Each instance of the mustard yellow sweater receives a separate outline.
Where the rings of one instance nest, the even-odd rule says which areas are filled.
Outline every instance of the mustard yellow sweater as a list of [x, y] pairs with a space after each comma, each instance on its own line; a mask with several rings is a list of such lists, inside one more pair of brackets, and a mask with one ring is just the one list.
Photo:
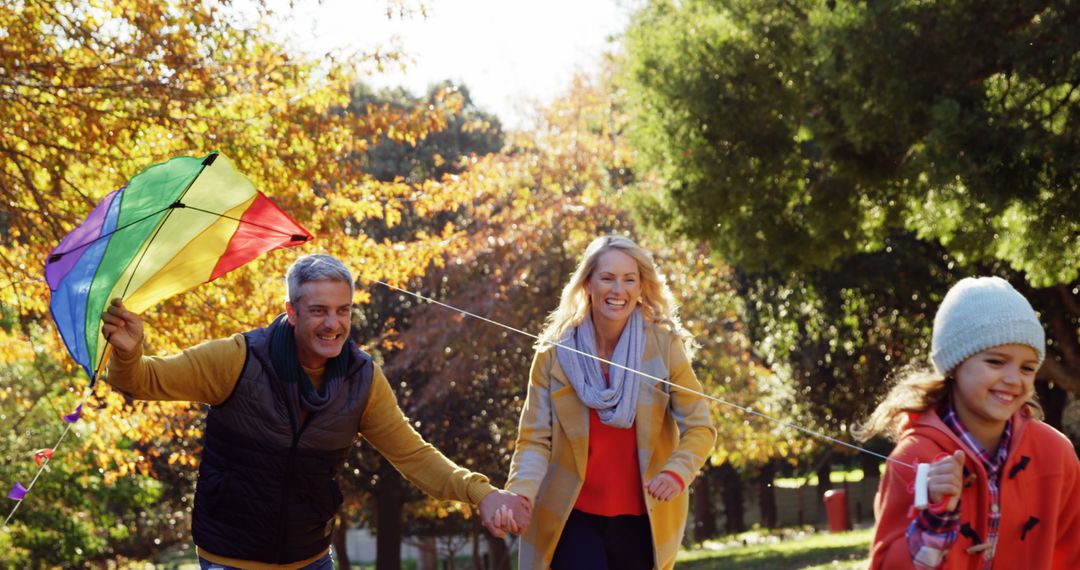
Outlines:
[[[109, 364], [108, 382], [121, 391], [137, 399], [197, 401], [212, 405], [222, 404], [232, 392], [243, 368], [247, 352], [245, 337], [241, 333], [231, 337], [205, 342], [175, 355], [166, 357], [145, 357], [139, 348], [129, 353], [115, 352]], [[494, 490], [485, 476], [460, 467], [446, 457], [417, 433], [398, 405], [394, 394], [380, 367], [375, 364], [370, 396], [357, 431], [404, 476], [423, 491], [436, 499], [460, 501], [475, 505]], [[249, 569], [291, 570], [301, 568], [324, 556], [324, 552], [310, 559], [282, 565], [232, 559], [207, 552], [196, 545], [198, 555], [212, 562]], [[321, 387], [325, 369], [305, 369], [317, 389]]]

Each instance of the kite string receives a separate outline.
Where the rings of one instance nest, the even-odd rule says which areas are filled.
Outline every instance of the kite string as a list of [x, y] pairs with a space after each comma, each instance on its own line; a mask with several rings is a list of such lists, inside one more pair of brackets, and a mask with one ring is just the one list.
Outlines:
[[[913, 469], [914, 465], [838, 439], [823, 433], [788, 422], [747, 407], [692, 389], [676, 384], [670, 381], [623, 365], [574, 348], [545, 339], [533, 334], [451, 305], [390, 284], [377, 279], [371, 281], [390, 289], [500, 327], [508, 330], [607, 364], [672, 387], [770, 421], [778, 425], [799, 431], [844, 447]], [[3, 523], [3, 527], [6, 527], [52, 459], [46, 456], [25, 491], [23, 497], [18, 499]], [[98, 369], [84, 393], [77, 409], [79, 414], [92, 393], [95, 383], [108, 359], [110, 351], [106, 350]], [[74, 424], [69, 421], [52, 448], [54, 452], [59, 448]]]
[[86, 242], [73, 245], [65, 251], [52, 253], [47, 260], [47, 264], [63, 256], [87, 247], [107, 238], [120, 231], [142, 222], [167, 210], [171, 209], [174, 206], [170, 205], [154, 212], [149, 213], [140, 218], [117, 227]]
[[390, 284], [377, 279], [367, 279], [393, 290], [503, 328], [508, 330], [540, 341], [622, 369], [635, 374], [670, 386], [675, 389], [690, 393], [765, 419], [783, 427], [796, 430], [807, 434], [854, 450], [858, 452], [871, 455], [889, 462], [915, 469], [914, 465], [838, 439], [823, 433], [791, 423], [755, 410], [672, 382], [577, 349], [545, 339], [533, 334], [448, 304]]
[[[66, 426], [55, 443], [50, 449], [54, 455], [75, 423], [80, 420], [83, 408], [92, 394], [97, 381], [100, 377], [112, 353], [111, 345], [107, 345], [96, 370], [83, 394], [82, 398], [76, 407], [76, 411], [64, 417]], [[22, 496], [18, 499], [0, 527], [5, 529], [15, 513], [27, 497], [37, 481], [48, 465], [52, 458], [50, 455], [45, 455], [38, 469], [30, 483], [25, 488]], [[107, 343], [111, 334], [105, 337]], [[73, 417], [69, 422], [68, 417]]]
[[224, 213], [215, 212], [187, 204], [183, 208], [216, 216], [229, 220], [254, 226], [264, 231], [276, 233], [287, 236], [296, 235], [291, 232], [283, 231], [277, 228], [258, 223], [253, 221], [240, 218]]
[[[51, 460], [51, 456], [45, 456], [33, 478], [25, 488], [23, 496], [16, 501], [13, 507], [4, 521], [2, 527], [6, 527], [13, 517], [15, 513], [24, 501]], [[51, 449], [55, 452], [59, 447], [76, 422], [66, 422], [66, 426]], [[80, 415], [83, 406], [85, 405], [93, 391], [93, 382], [85, 389], [82, 398], [76, 409]]]

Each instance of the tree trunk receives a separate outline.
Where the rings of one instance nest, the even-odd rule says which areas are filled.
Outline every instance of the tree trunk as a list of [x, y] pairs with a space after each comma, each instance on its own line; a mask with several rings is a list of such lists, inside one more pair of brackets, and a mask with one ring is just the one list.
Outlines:
[[351, 564], [347, 547], [347, 527], [345, 517], [338, 513], [335, 528], [333, 532], [333, 543], [334, 553], [340, 568], [347, 569], [351, 568]]
[[425, 536], [420, 539], [418, 547], [419, 553], [419, 558], [417, 562], [417, 570], [438, 570], [438, 551], [436, 538], [433, 536]]
[[714, 509], [711, 495], [710, 480], [716, 470], [709, 467], [693, 484], [694, 525], [693, 534], [694, 540], [699, 543], [716, 536], [717, 532]]
[[1037, 380], [1052, 381], [1058, 387], [1068, 392], [1080, 395], [1080, 331], [1077, 326], [1077, 322], [1080, 317], [1080, 301], [1073, 293], [1080, 281], [1075, 281], [1068, 285], [1058, 285], [1052, 288], [1022, 290], [1040, 311], [1042, 321], [1046, 328], [1048, 344], [1046, 348], [1046, 358], [1037, 376]]
[[480, 533], [484, 530], [481, 524], [480, 518], [477, 514], [471, 517], [470, 534], [472, 545], [472, 550], [473, 568], [476, 570], [485, 570], [485, 565], [480, 552]]
[[881, 460], [876, 457], [865, 453], [859, 454], [860, 460], [860, 465], [864, 475], [863, 481], [860, 484], [860, 488], [864, 491], [860, 494], [860, 499], [855, 501], [855, 522], [862, 522], [864, 512], [870, 514], [873, 510], [873, 504], [862, 505], [861, 497], [866, 496], [872, 497], [880, 480], [880, 468]]
[[505, 541], [490, 534], [485, 532], [489, 544], [490, 570], [511, 570], [510, 558], [510, 554]]
[[880, 477], [880, 467], [882, 460], [875, 456], [865, 453], [860, 453], [859, 456], [860, 467], [863, 471], [864, 475], [864, 479], [868, 479], [872, 478], [876, 479]]
[[1067, 392], [1056, 385], [1051, 386], [1050, 382], [1036, 381], [1034, 385], [1038, 396], [1038, 400], [1045, 414], [1045, 422], [1058, 430], [1062, 430], [1063, 414], [1067, 401]]
[[400, 570], [401, 566], [402, 519], [403, 505], [403, 481], [400, 475], [391, 467], [384, 465], [380, 472], [375, 494], [376, 502], [376, 515], [375, 519], [376, 529], [376, 570]]
[[773, 462], [769, 461], [762, 466], [759, 474], [756, 480], [761, 518], [761, 523], [764, 528], [778, 528], [778, 516], [775, 491], [773, 483], [775, 478], [775, 466]]
[[804, 498], [805, 492], [805, 486], [800, 484], [796, 490], [796, 524], [800, 526], [804, 525], [806, 516], [805, 513], [805, 502]]
[[827, 522], [824, 504], [824, 492], [832, 488], [831, 479], [831, 452], [826, 452], [819, 465], [816, 471], [818, 479], [818, 483], [816, 495], [816, 504], [819, 515], [817, 518], [819, 522], [823, 523]]
[[737, 470], [728, 463], [724, 463], [718, 469], [722, 487], [723, 499], [725, 514], [725, 530], [729, 535], [746, 531], [744, 517], [742, 482]]

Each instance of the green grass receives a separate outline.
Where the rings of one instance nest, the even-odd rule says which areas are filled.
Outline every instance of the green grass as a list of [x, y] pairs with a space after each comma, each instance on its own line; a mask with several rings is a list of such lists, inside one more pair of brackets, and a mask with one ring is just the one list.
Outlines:
[[[841, 533], [816, 532], [812, 527], [779, 529], [770, 531], [757, 530], [706, 542], [695, 548], [679, 552], [677, 568], [681, 570], [707, 570], [711, 569], [738, 570], [859, 570], [866, 568], [870, 543], [872, 539], [872, 529], [864, 529]], [[151, 568], [174, 570], [198, 570], [198, 565], [191, 550], [170, 552], [159, 559]], [[471, 568], [471, 557], [458, 557], [458, 568]], [[353, 563], [352, 570], [371, 570], [374, 565]], [[416, 561], [405, 560], [402, 566], [403, 570], [415, 569]], [[141, 570], [147, 566], [132, 566]]]
[[[145, 562], [131, 565], [122, 570], [199, 570], [199, 564], [193, 548], [187, 549], [177, 549], [166, 552], [159, 556], [156, 563], [149, 563]], [[472, 568], [472, 556], [459, 556], [455, 558], [456, 568], [466, 570]], [[353, 562], [350, 567], [353, 570], [374, 570], [375, 567], [373, 563], [362, 564], [358, 562]], [[401, 560], [401, 570], [415, 570], [418, 563], [414, 560]], [[440, 568], [443, 562], [440, 558]]]
[[[816, 474], [812, 474], [805, 477], [793, 477], [775, 478], [774, 483], [777, 487], [789, 488], [797, 488], [803, 486], [818, 486], [818, 479]], [[866, 477], [862, 469], [853, 469], [849, 471], [832, 471], [830, 474], [830, 481], [835, 484], [842, 484], [843, 482], [854, 483], [860, 482]]]
[[817, 533], [796, 529], [786, 529], [781, 531], [765, 534], [759, 532], [743, 533], [724, 543], [707, 541], [700, 548], [680, 552], [677, 567], [681, 570], [702, 570], [713, 569], [736, 570], [771, 570], [775, 569], [794, 570], [818, 570], [833, 569], [852, 570], [866, 568], [872, 529], [857, 530], [843, 533]]
[[189, 544], [183, 544], [160, 552], [153, 566], [156, 570], [199, 570], [199, 564], [195, 552], [194, 546]]

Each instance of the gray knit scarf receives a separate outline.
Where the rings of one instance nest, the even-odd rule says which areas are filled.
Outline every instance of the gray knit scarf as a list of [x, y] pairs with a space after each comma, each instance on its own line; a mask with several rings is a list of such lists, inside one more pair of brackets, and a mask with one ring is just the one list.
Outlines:
[[327, 361], [322, 388], [317, 390], [299, 362], [294, 328], [282, 314], [273, 323], [270, 328], [271, 340], [271, 358], [276, 377], [288, 388], [296, 392], [295, 398], [303, 409], [310, 413], [321, 411], [329, 404], [331, 396], [337, 392], [346, 375], [350, 353], [347, 344], [339, 355]]
[[[570, 347], [591, 355], [597, 355], [594, 326], [590, 315], [578, 326], [567, 331], [558, 343], [557, 356], [561, 366], [584, 405], [597, 411], [600, 421], [608, 426], [625, 429], [634, 424], [640, 379], [639, 375], [624, 368], [615, 366], [609, 367], [610, 387], [605, 382], [599, 360], [563, 348]], [[639, 308], [634, 310], [620, 336], [610, 361], [632, 370], [640, 370], [645, 346], [644, 318]]]

